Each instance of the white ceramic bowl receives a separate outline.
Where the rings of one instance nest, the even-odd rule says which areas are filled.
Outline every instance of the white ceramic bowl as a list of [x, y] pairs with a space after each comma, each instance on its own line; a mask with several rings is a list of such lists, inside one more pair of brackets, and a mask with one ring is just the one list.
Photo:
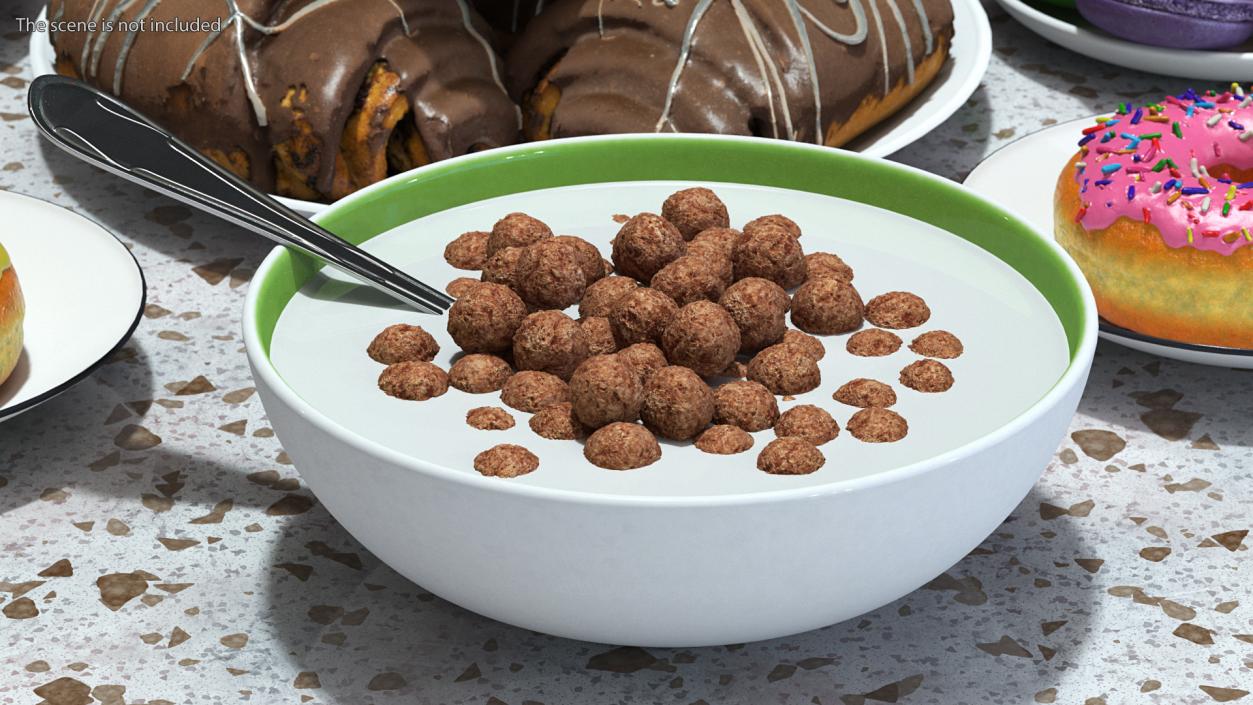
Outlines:
[[[691, 646], [753, 641], [809, 630], [860, 615], [914, 590], [952, 565], [983, 540], [1026, 495], [1065, 433], [1088, 375], [1096, 339], [1096, 307], [1079, 271], [1052, 240], [963, 188], [917, 170], [840, 151], [764, 140], [678, 135], [591, 138], [525, 145], [445, 162], [388, 180], [331, 207], [319, 221], [357, 243], [418, 218], [507, 194], [604, 182], [667, 180], [740, 183], [806, 192], [867, 204], [935, 226], [935, 236], [974, 245], [995, 256], [1040, 292], [1062, 329], [1067, 361], [1036, 400], [985, 434], [937, 454], [860, 476], [830, 471], [821, 482], [781, 480], [779, 488], [740, 492], [662, 494], [562, 488], [559, 483], [503, 481], [406, 453], [353, 426], [353, 411], [323, 409], [307, 402], [282, 375], [269, 350], [284, 309], [316, 271], [314, 262], [278, 249], [256, 274], [246, 305], [245, 338], [259, 393], [275, 430], [306, 481], [331, 513], [369, 549], [401, 573], [451, 602], [501, 621], [560, 636], [617, 644]], [[730, 462], [752, 465], [755, 451]]]

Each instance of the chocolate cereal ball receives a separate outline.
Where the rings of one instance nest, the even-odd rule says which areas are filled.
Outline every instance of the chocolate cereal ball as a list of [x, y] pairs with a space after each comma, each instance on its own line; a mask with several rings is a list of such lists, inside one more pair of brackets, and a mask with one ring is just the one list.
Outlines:
[[899, 380], [905, 386], [920, 392], [933, 393], [944, 392], [951, 388], [954, 382], [954, 378], [949, 368], [942, 363], [931, 359], [924, 359], [912, 363], [901, 370]]
[[729, 424], [750, 432], [760, 431], [772, 427], [780, 415], [775, 397], [761, 384], [751, 381], [734, 381], [720, 386], [714, 391], [715, 411], [715, 421], [720, 424]]
[[854, 270], [839, 257], [833, 253], [817, 252], [806, 255], [807, 275], [809, 280], [825, 277], [834, 277], [851, 283], [854, 278]]
[[707, 269], [722, 282], [723, 286], [728, 286], [734, 282], [734, 275], [733, 264], [731, 256], [725, 253], [719, 245], [706, 240], [699, 242], [694, 241], [688, 244], [687, 257], [697, 258], [703, 265]]
[[510, 247], [498, 251], [489, 257], [483, 266], [481, 274], [482, 281], [507, 286], [516, 291], [518, 287], [520, 266], [526, 248], [518, 247]]
[[615, 355], [598, 355], [583, 362], [575, 371], [570, 381], [570, 392], [574, 413], [581, 423], [590, 428], [597, 428], [616, 421], [635, 421], [639, 416], [642, 400], [642, 387], [635, 369]]
[[925, 357], [951, 359], [959, 357], [964, 351], [964, 346], [958, 338], [950, 332], [942, 330], [937, 330], [924, 333], [915, 338], [909, 347], [912, 351]]
[[792, 347], [798, 351], [812, 358], [816, 361], [822, 360], [825, 356], [825, 346], [820, 340], [809, 334], [794, 330], [788, 330], [784, 335], [781, 344]]
[[663, 352], [655, 345], [651, 343], [636, 343], [618, 351], [617, 356], [633, 368], [642, 385], [654, 371], [665, 367], [669, 364]]
[[893, 354], [901, 347], [902, 341], [896, 334], [877, 328], [873, 328], [857, 332], [848, 338], [846, 345], [847, 352], [860, 357], [878, 357]]
[[775, 394], [784, 395], [795, 395], [810, 391], [820, 384], [821, 378], [817, 363], [811, 356], [798, 351], [795, 347], [779, 344], [764, 349], [751, 360], [748, 366], [748, 378], [759, 383]]
[[847, 405], [864, 408], [885, 408], [894, 405], [897, 400], [895, 392], [889, 385], [875, 380], [863, 378], [857, 378], [842, 385], [832, 396], [835, 400]]
[[709, 259], [701, 256], [684, 255], [666, 265], [654, 275], [650, 283], [651, 287], [669, 296], [680, 306], [699, 300], [717, 301], [722, 294], [726, 286], [719, 273], [714, 270]]
[[440, 396], [448, 390], [448, 374], [432, 363], [423, 361], [405, 361], [390, 365], [383, 371], [378, 379], [378, 387], [390, 396], [407, 400], [421, 401]]
[[782, 475], [801, 475], [813, 473], [825, 464], [825, 458], [813, 443], [799, 437], [790, 436], [776, 439], [768, 444], [759, 455], [757, 462], [758, 469], [771, 474]]
[[462, 356], [454, 362], [449, 371], [450, 384], [455, 388], [468, 393], [479, 394], [500, 390], [513, 374], [511, 366], [503, 359], [494, 355], [474, 353]]
[[523, 412], [534, 413], [553, 405], [570, 402], [570, 393], [568, 385], [558, 377], [549, 373], [536, 371], [522, 371], [510, 377], [503, 386], [501, 400], [510, 407]]
[[588, 286], [606, 276], [605, 262], [596, 246], [580, 237], [569, 235], [561, 235], [553, 237], [552, 241], [559, 243], [572, 249], [586, 278]]
[[671, 364], [686, 366], [702, 376], [713, 376], [719, 374], [733, 361], [741, 343], [739, 330], [730, 314], [718, 304], [708, 301], [696, 301], [683, 307], [666, 327], [662, 339], [662, 348]]
[[367, 348], [367, 353], [374, 361], [386, 364], [391, 364], [404, 361], [431, 361], [439, 351], [440, 347], [433, 337], [421, 327], [407, 324], [395, 324], [386, 328], [375, 337]]
[[608, 317], [616, 340], [620, 348], [641, 342], [659, 343], [666, 328], [679, 312], [679, 306], [666, 294], [651, 288], [639, 288], [618, 299]]
[[677, 228], [662, 217], [651, 213], [642, 213], [626, 221], [613, 241], [612, 259], [616, 272], [646, 282], [664, 266], [685, 253], [685, 242]]
[[781, 229], [795, 238], [801, 237], [801, 229], [792, 219], [780, 214], [772, 214], [757, 218], [747, 223], [743, 228], [745, 235], [750, 235], [761, 230], [771, 228], [776, 228]]
[[466, 270], [477, 270], [482, 268], [487, 259], [487, 243], [490, 233], [482, 231], [470, 231], [459, 236], [445, 247], [444, 256], [446, 262], [455, 268]]
[[486, 251], [489, 257], [507, 247], [524, 247], [553, 236], [552, 230], [543, 222], [526, 214], [516, 212], [505, 216], [494, 225], [487, 240]]
[[579, 315], [584, 318], [591, 317], [608, 317], [616, 304], [622, 297], [638, 288], [639, 284], [635, 279], [616, 275], [611, 275], [603, 278], [588, 286], [582, 299], [579, 304]]
[[719, 300], [719, 304], [725, 308], [735, 322], [740, 333], [741, 340], [740, 353], [751, 353], [781, 341], [786, 331], [786, 314], [789, 304], [789, 298], [785, 290], [774, 282], [758, 277], [749, 277], [740, 280], [728, 287]]
[[513, 427], [515, 423], [513, 416], [500, 407], [476, 407], [466, 413], [466, 424], [478, 430], [506, 430]]
[[447, 328], [455, 343], [466, 352], [490, 353], [508, 350], [512, 344], [513, 336], [527, 314], [526, 306], [518, 295], [511, 289], [501, 284], [483, 283], [470, 290], [455, 302], [449, 311]]
[[745, 236], [742, 231], [727, 227], [708, 228], [696, 235], [688, 245], [690, 251], [694, 248], [699, 251], [720, 252], [728, 258], [732, 258], [736, 244]]
[[519, 370], [537, 370], [551, 373], [565, 380], [569, 379], [574, 370], [589, 354], [587, 339], [578, 323], [560, 311], [546, 310], [531, 314], [524, 319], [513, 337], [513, 358]]
[[547, 407], [533, 415], [529, 422], [530, 428], [539, 436], [552, 440], [575, 440], [584, 436], [586, 431], [573, 412], [573, 405], [567, 402]]
[[751, 232], [746, 232], [743, 239], [737, 244], [733, 255], [734, 275], [737, 280], [747, 277], [761, 277], [772, 281], [786, 289], [798, 286], [806, 280], [806, 265], [803, 251], [797, 239], [784, 229], [777, 227], [763, 227]]
[[846, 333], [862, 326], [864, 309], [862, 300], [856, 289], [842, 279], [827, 277], [809, 280], [796, 291], [792, 299], [791, 318], [794, 325], [806, 332], [823, 335]]
[[801, 437], [816, 446], [825, 444], [838, 436], [840, 429], [838, 424], [826, 410], [813, 405], [799, 405], [784, 412], [773, 427], [777, 437]]
[[729, 226], [729, 216], [726, 206], [713, 191], [707, 188], [697, 187], [678, 191], [667, 198], [662, 206], [662, 216], [677, 227], [684, 240], [691, 240], [696, 234], [709, 228]]
[[876, 296], [867, 303], [865, 313], [866, 319], [876, 326], [892, 329], [903, 329], [923, 325], [930, 317], [930, 309], [922, 298], [908, 292], [896, 291]]
[[626, 470], [640, 468], [656, 462], [661, 456], [661, 449], [656, 439], [648, 429], [638, 424], [622, 422], [614, 422], [595, 431], [587, 440], [584, 446], [584, 457], [599, 467], [612, 470]]
[[679, 366], [669, 366], [655, 372], [648, 377], [643, 389], [643, 401], [640, 412], [643, 422], [659, 436], [673, 440], [686, 440], [694, 437], [710, 423], [714, 414], [714, 396], [708, 385], [692, 370]]
[[727, 455], [736, 454], [750, 450], [754, 443], [752, 436], [747, 432], [739, 427], [727, 424], [720, 424], [711, 427], [702, 433], [695, 441], [695, 446], [703, 452], [712, 454]]
[[446, 292], [455, 299], [464, 296], [472, 288], [482, 282], [480, 280], [467, 277], [458, 277], [450, 282], [445, 288]]
[[902, 439], [908, 434], [908, 424], [905, 419], [898, 414], [890, 410], [877, 407], [870, 407], [857, 412], [848, 421], [847, 427], [851, 435], [864, 442], [875, 443], [894, 442]]
[[578, 322], [584, 334], [590, 355], [611, 354], [616, 352], [618, 348], [612, 332], [612, 328], [607, 318], [602, 317], [581, 318]]
[[486, 476], [505, 478], [512, 478], [527, 474], [538, 468], [539, 462], [538, 458], [524, 447], [512, 444], [501, 444], [480, 453], [474, 458], [473, 465], [475, 470]]
[[570, 245], [553, 238], [525, 248], [517, 266], [516, 289], [525, 302], [537, 308], [550, 309], [564, 309], [580, 301], [586, 289], [587, 281], [577, 250]]

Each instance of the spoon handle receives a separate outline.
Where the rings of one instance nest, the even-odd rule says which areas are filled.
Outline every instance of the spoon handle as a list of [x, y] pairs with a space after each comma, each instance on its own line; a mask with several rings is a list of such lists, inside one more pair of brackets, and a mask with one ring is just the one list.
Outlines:
[[42, 76], [30, 84], [29, 109], [35, 124], [48, 139], [68, 152], [104, 170], [144, 186], [331, 264], [410, 306], [427, 313], [440, 314], [451, 306], [453, 299], [323, 229], [242, 180], [113, 97], [81, 81], [61, 76]]

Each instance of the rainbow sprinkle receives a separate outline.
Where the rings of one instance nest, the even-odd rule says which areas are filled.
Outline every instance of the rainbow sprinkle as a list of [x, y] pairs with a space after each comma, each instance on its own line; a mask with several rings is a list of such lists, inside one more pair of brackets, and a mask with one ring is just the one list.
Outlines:
[[[1228, 171], [1215, 168], [1212, 176], [1203, 162], [1229, 164], [1224, 153], [1230, 153], [1236, 140], [1245, 144], [1253, 139], [1253, 127], [1236, 112], [1253, 105], [1253, 92], [1233, 83], [1229, 91], [1188, 91], [1164, 97], [1161, 102], [1138, 105], [1120, 102], [1114, 115], [1099, 118], [1082, 129], [1074, 175], [1082, 193], [1088, 193], [1089, 184], [1101, 190], [1120, 191], [1125, 201], [1107, 192], [1103, 208], [1084, 201], [1073, 218], [1095, 228], [1104, 227], [1118, 217], [1138, 215], [1148, 225], [1156, 221], [1174, 247], [1180, 245], [1186, 230], [1187, 242], [1203, 249], [1219, 248], [1225, 253], [1253, 242], [1252, 225], [1220, 221], [1238, 211], [1253, 211], [1253, 198], [1236, 199], [1241, 192], [1253, 193], [1253, 181], [1236, 183]], [[1162, 144], [1168, 123], [1171, 136], [1182, 141]], [[1172, 215], [1166, 208], [1183, 208]], [[1084, 173], [1092, 173], [1096, 178], [1089, 180]]]

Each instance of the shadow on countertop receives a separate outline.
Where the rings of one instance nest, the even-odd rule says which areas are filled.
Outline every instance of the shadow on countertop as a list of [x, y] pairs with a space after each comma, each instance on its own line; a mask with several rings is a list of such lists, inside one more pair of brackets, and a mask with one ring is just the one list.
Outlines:
[[303, 574], [273, 569], [266, 597], [271, 608], [268, 626], [302, 673], [315, 674], [327, 702], [393, 702], [395, 697], [426, 702], [506, 703], [633, 702], [716, 703], [814, 702], [853, 705], [869, 702], [943, 703], [1029, 702], [1035, 693], [1056, 686], [1063, 672], [1082, 660], [1089, 622], [1102, 589], [1073, 560], [1091, 554], [1075, 524], [1067, 517], [1045, 521], [1036, 509], [1050, 499], [1035, 489], [997, 531], [971, 554], [923, 588], [862, 617], [820, 630], [764, 642], [692, 649], [619, 647], [569, 640], [512, 627], [469, 612], [420, 588], [379, 562], [321, 509], [296, 518], [272, 552], [269, 563], [302, 566]]
[[1093, 374], [1079, 408], [1080, 412], [1113, 428], [1137, 432], [1179, 444], [1181, 453], [1191, 453], [1196, 460], [1204, 460], [1207, 452], [1231, 446], [1253, 448], [1253, 427], [1248, 423], [1253, 413], [1253, 371], [1209, 366], [1173, 360], [1129, 349], [1108, 341], [1101, 341], [1098, 347]]
[[[0, 488], [0, 515], [10, 512], [36, 501], [58, 501], [58, 494], [82, 492], [129, 501], [149, 494], [160, 508], [164, 503], [203, 506], [206, 512], [225, 497], [232, 497], [235, 507], [268, 507], [278, 496], [245, 479], [245, 469], [257, 470], [256, 464], [231, 467], [200, 453], [189, 453], [172, 443], [163, 443], [145, 427], [145, 418], [158, 403], [181, 404], [180, 396], [155, 390], [148, 355], [138, 338], [132, 340], [89, 376], [60, 395], [0, 425]], [[100, 448], [100, 457], [82, 457], [83, 447]], [[98, 435], [100, 441], [86, 444], [83, 438]]]

